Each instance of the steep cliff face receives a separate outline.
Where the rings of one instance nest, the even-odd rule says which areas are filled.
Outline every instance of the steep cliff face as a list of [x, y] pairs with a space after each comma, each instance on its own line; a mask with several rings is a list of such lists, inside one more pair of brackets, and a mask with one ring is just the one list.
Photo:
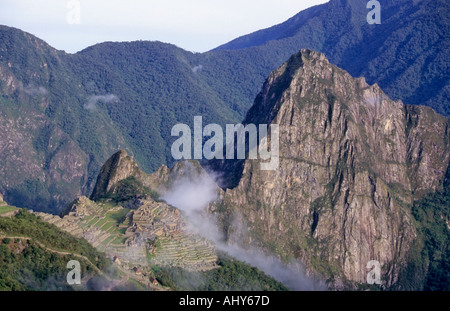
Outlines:
[[172, 126], [179, 123], [191, 125], [194, 115], [204, 115], [204, 122], [222, 124], [239, 122], [248, 110], [266, 77], [302, 47], [324, 52], [332, 63], [344, 68], [354, 76], [365, 76], [370, 83], [377, 82], [390, 97], [403, 99], [405, 103], [427, 105], [446, 115], [450, 116], [450, 74], [448, 58], [450, 47], [448, 14], [450, 2], [446, 0], [382, 0], [382, 25], [369, 25], [365, 19], [369, 11], [366, 7], [367, 1], [355, 0], [336, 0], [304, 10], [284, 23], [235, 40], [215, 50], [200, 54], [188, 52], [169, 44], [154, 42], [103, 43], [88, 48], [76, 54], [68, 54], [58, 51], [36, 37], [14, 28], [0, 26], [0, 160], [0, 189], [9, 203], [36, 210], [57, 212], [78, 195], [91, 193], [100, 167], [112, 153], [122, 148], [132, 153], [145, 172], [155, 171], [162, 164], [173, 165], [170, 147], [174, 139], [170, 134]]
[[[441, 188], [449, 165], [449, 120], [426, 107], [410, 107], [389, 99], [377, 85], [368, 85], [363, 78], [353, 78], [346, 72], [329, 63], [323, 54], [308, 50], [302, 50], [276, 71], [271, 74], [246, 117], [245, 124], [279, 124], [280, 156], [278, 169], [271, 171], [260, 171], [260, 160], [248, 160], [243, 163], [238, 183], [224, 194], [221, 210], [229, 238], [263, 246], [287, 259], [295, 257], [302, 260], [310, 271], [324, 276], [336, 287], [345, 286], [348, 282], [366, 283], [367, 263], [374, 259], [381, 263], [384, 286], [394, 286], [404, 265], [410, 243], [417, 237], [409, 209], [415, 197]], [[249, 229], [244, 232], [237, 228], [236, 219], [243, 221]]]

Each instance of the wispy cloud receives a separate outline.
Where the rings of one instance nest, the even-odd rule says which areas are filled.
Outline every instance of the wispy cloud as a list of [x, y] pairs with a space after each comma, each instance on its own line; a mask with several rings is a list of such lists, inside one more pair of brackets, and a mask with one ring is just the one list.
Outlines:
[[89, 97], [88, 98], [87, 102], [84, 106], [85, 109], [91, 111], [96, 111], [97, 109], [97, 102], [101, 102], [105, 104], [116, 102], [119, 100], [117, 96], [113, 94], [108, 94], [106, 95], [93, 95]]
[[28, 86], [23, 88], [23, 91], [30, 96], [34, 97], [39, 96], [43, 96], [47, 94], [48, 94], [48, 90], [41, 86], [38, 87], [31, 85]]
[[[218, 187], [215, 181], [216, 178], [205, 173], [199, 176], [197, 172], [193, 169], [192, 174], [188, 174], [176, 181], [173, 185], [162, 197], [167, 203], [181, 210], [190, 223], [193, 229], [203, 236], [214, 242], [217, 249], [224, 251], [236, 258], [258, 268], [289, 287], [294, 290], [323, 290], [327, 288], [324, 285], [307, 277], [300, 262], [285, 263], [275, 256], [266, 253], [257, 247], [251, 247], [225, 241], [223, 232], [217, 224], [217, 219], [207, 211], [208, 205], [219, 198]], [[249, 230], [246, 224], [236, 213], [232, 224], [233, 228], [240, 228], [241, 233]], [[190, 163], [186, 162], [188, 171]]]
[[203, 65], [199, 65], [194, 67], [193, 66], [192, 71], [195, 73], [197, 73], [203, 70]]

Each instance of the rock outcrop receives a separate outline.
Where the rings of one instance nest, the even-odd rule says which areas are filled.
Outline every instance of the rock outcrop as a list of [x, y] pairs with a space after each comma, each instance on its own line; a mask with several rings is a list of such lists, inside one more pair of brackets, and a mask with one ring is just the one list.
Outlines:
[[139, 168], [136, 162], [125, 151], [121, 150], [108, 159], [106, 163], [102, 167], [98, 176], [97, 181], [91, 196], [92, 199], [95, 200], [108, 194], [111, 190], [112, 186], [116, 184], [121, 181], [130, 177], [141, 178], [144, 174]]
[[[119, 193], [122, 189], [121, 184], [131, 179], [137, 183], [139, 188], [137, 193], [142, 196], [146, 191], [151, 191], [158, 195], [162, 195], [175, 183], [182, 179], [190, 179], [194, 180], [200, 178], [208, 178], [210, 183], [214, 183], [214, 181], [205, 171], [198, 161], [184, 161], [176, 163], [172, 168], [162, 165], [157, 171], [152, 174], [147, 174], [141, 170], [133, 158], [127, 154], [125, 150], [120, 150], [108, 159], [101, 169], [91, 197], [93, 201]], [[217, 192], [220, 193], [221, 189], [217, 186]]]
[[[230, 240], [259, 245], [287, 259], [297, 258], [304, 262], [309, 271], [327, 278], [333, 288], [351, 287], [356, 283], [366, 283], [368, 261], [375, 260], [380, 261], [384, 287], [394, 286], [404, 266], [409, 245], [417, 236], [409, 208], [416, 197], [442, 188], [450, 160], [449, 120], [426, 107], [406, 106], [399, 101], [391, 101], [377, 85], [368, 85], [363, 78], [353, 78], [348, 73], [329, 63], [323, 54], [303, 49], [280, 68], [271, 74], [246, 117], [244, 124], [279, 124], [280, 153], [278, 170], [260, 171], [260, 160], [249, 160], [236, 164], [225, 164], [228, 175], [230, 167], [238, 169], [236, 183], [226, 190], [220, 208], [211, 207], [213, 211], [219, 211]], [[246, 225], [247, 230], [241, 231], [235, 223], [238, 218]]]

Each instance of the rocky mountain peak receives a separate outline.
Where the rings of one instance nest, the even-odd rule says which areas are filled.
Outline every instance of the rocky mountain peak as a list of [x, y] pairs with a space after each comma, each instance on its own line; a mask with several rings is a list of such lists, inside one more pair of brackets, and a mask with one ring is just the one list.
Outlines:
[[91, 198], [95, 200], [106, 195], [111, 189], [115, 185], [119, 182], [126, 179], [131, 177], [138, 178], [146, 174], [141, 171], [134, 159], [130, 156], [124, 150], [120, 150], [109, 158], [102, 167], [98, 176], [96, 185], [95, 186]]
[[[155, 173], [148, 174], [141, 170], [138, 165], [132, 157], [128, 155], [126, 151], [120, 150], [109, 158], [102, 167], [98, 176], [97, 181], [90, 199], [95, 201], [101, 198], [110, 198], [114, 196], [122, 198], [128, 196], [140, 196], [146, 194], [151, 196], [164, 194], [170, 187], [177, 183], [184, 182], [197, 182], [200, 180], [206, 180], [213, 185], [214, 181], [205, 171], [198, 161], [185, 161], [177, 162], [172, 168], [168, 168], [166, 165], [162, 165]], [[220, 192], [218, 186], [216, 191]]]
[[272, 171], [260, 171], [259, 160], [247, 160], [242, 164], [237, 185], [226, 191], [224, 202], [245, 221], [250, 230], [244, 233], [228, 228], [230, 238], [259, 244], [284, 257], [295, 257], [304, 262], [310, 270], [330, 279], [337, 288], [348, 282], [366, 282], [366, 263], [376, 259], [384, 268], [385, 286], [395, 286], [404, 265], [410, 244], [416, 237], [416, 231], [411, 217], [410, 206], [418, 196], [442, 189], [450, 159], [449, 120], [428, 108], [405, 106], [402, 102], [390, 100], [377, 85], [368, 85], [363, 78], [354, 78], [343, 70], [329, 63], [323, 54], [308, 50], [302, 50], [270, 75], [245, 119], [245, 123], [264, 124], [272, 123], [279, 124], [280, 156], [279, 169]]

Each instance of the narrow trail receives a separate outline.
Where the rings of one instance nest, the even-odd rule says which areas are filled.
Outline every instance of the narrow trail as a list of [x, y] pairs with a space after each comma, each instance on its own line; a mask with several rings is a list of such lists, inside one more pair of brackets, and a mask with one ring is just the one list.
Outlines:
[[90, 259], [83, 255], [74, 253], [72, 252], [66, 252], [53, 249], [34, 239], [29, 237], [14, 236], [10, 236], [2, 235], [4, 236], [0, 236], [0, 238], [19, 239], [25, 241], [32, 241], [37, 245], [42, 248], [46, 250], [60, 255], [67, 256], [73, 256], [84, 260], [89, 263], [89, 264], [96, 272], [102, 276], [103, 276], [109, 280], [111, 280], [108, 276], [104, 275], [104, 273], [95, 265], [90, 261]]
[[61, 255], [66, 256], [73, 256], [84, 260], [100, 275], [107, 279], [109, 283], [108, 286], [104, 287], [101, 291], [110, 291], [117, 286], [126, 284], [130, 279], [130, 273], [118, 266], [117, 267], [120, 271], [124, 273], [124, 276], [120, 279], [113, 279], [104, 273], [96, 266], [90, 261], [90, 259], [83, 255], [70, 252], [61, 251], [53, 249], [34, 239], [29, 237], [0, 235], [0, 239], [6, 238], [13, 239], [19, 239], [23, 241], [32, 241], [38, 246], [50, 252]]

